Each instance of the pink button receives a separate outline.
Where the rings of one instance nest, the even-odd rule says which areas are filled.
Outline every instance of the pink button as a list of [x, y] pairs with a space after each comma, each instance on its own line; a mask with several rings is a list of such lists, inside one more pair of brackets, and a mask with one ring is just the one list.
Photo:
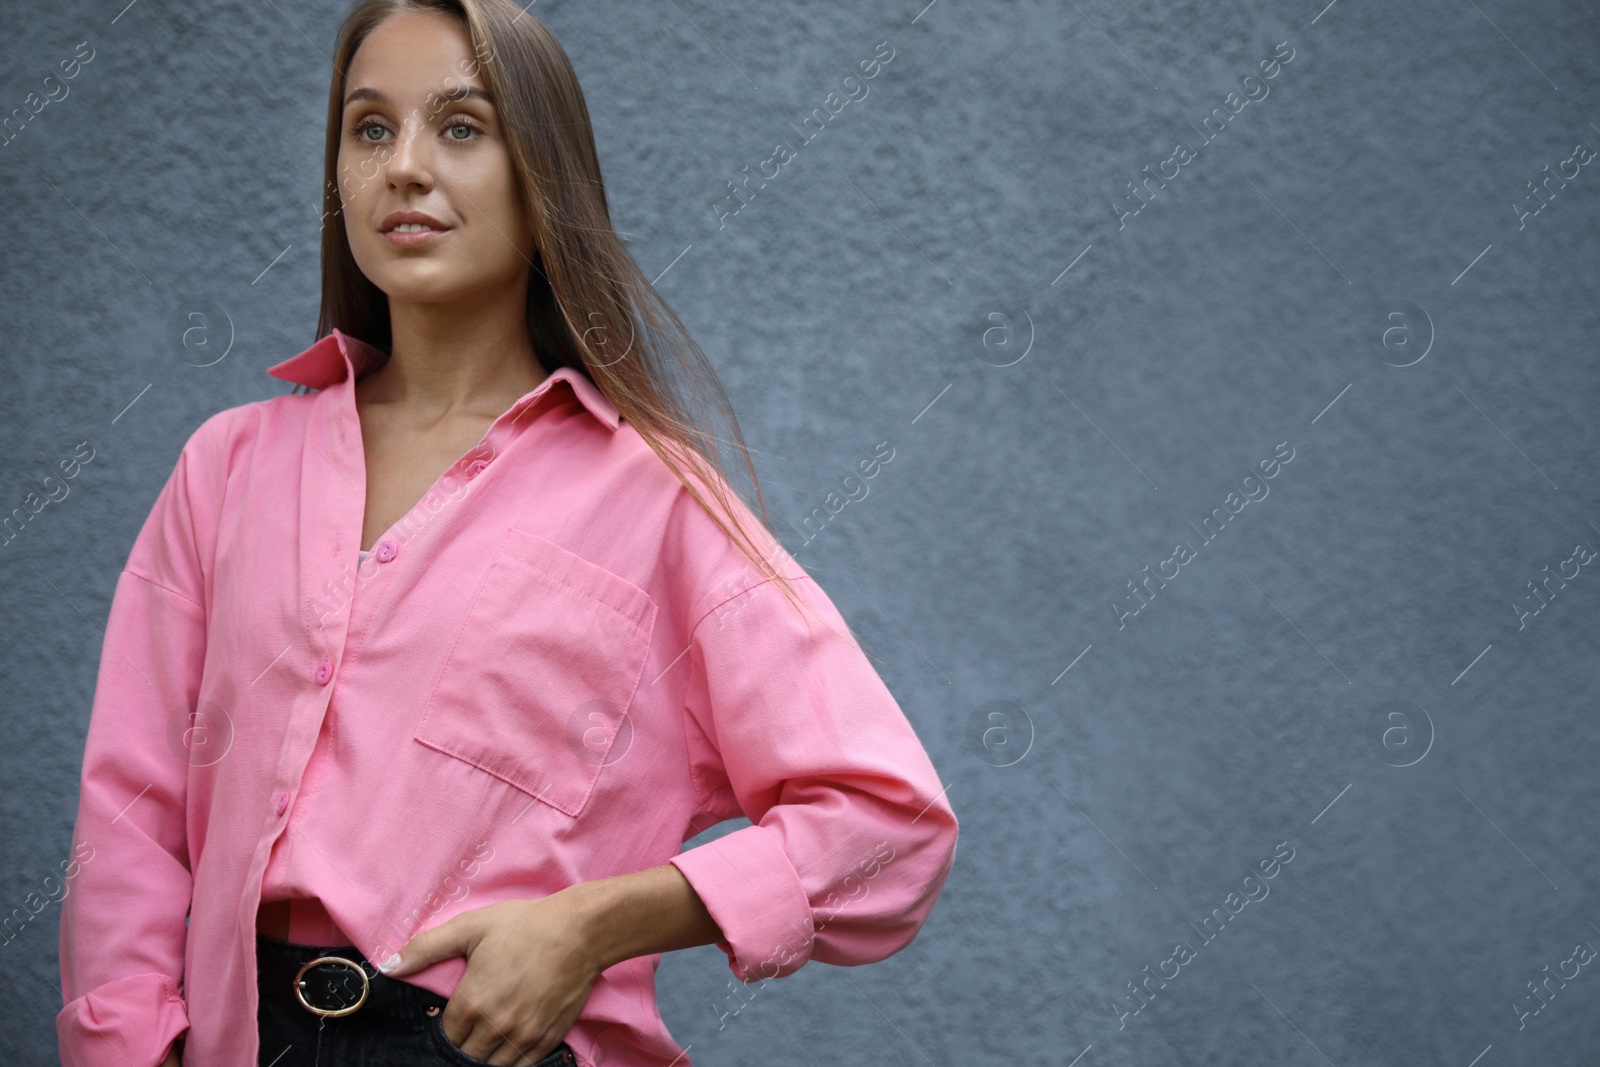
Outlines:
[[275, 805], [276, 813], [280, 815], [286, 810], [289, 800], [289, 794], [286, 792], [279, 792], [276, 798]]
[[318, 685], [327, 685], [333, 675], [333, 666], [330, 659], [324, 655], [315, 672], [315, 679]]
[[465, 475], [469, 480], [477, 477], [488, 465], [488, 460], [479, 459], [471, 462], [465, 469]]
[[398, 543], [391, 538], [383, 538], [374, 547], [374, 556], [380, 563], [385, 563], [394, 559], [398, 551]]

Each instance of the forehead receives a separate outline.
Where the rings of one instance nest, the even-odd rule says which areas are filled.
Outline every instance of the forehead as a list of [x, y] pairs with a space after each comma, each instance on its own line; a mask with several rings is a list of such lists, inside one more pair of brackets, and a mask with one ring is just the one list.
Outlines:
[[474, 86], [482, 88], [466, 28], [461, 22], [445, 13], [406, 11], [389, 16], [371, 30], [358, 47], [346, 71], [347, 90], [359, 87], [375, 87], [391, 95], [409, 93], [419, 96], [433, 90]]

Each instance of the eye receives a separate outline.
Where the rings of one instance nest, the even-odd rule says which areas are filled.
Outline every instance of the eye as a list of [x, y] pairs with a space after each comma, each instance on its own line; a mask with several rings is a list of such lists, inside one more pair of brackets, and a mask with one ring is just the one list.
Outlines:
[[[455, 141], [465, 141], [474, 139], [474, 135], [482, 134], [486, 132], [481, 125], [462, 116], [458, 116], [445, 127], [447, 139]], [[465, 130], [466, 134], [458, 134], [461, 130]]]
[[368, 143], [382, 143], [382, 138], [369, 137], [367, 131], [375, 129], [382, 131], [386, 129], [372, 116], [367, 116], [352, 126], [350, 130], [352, 136], [361, 141]]

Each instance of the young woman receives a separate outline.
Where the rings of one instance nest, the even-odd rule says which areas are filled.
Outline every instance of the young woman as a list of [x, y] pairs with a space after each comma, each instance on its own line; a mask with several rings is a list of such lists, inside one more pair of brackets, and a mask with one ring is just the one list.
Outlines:
[[[812, 958], [841, 966], [879, 961], [909, 944], [928, 915], [953, 863], [958, 825], [925, 750], [832, 603], [724, 480], [711, 415], [720, 415], [754, 481], [745, 444], [711, 366], [632, 261], [612, 227], [584, 99], [565, 53], [538, 20], [507, 0], [368, 0], [347, 17], [332, 58], [320, 340], [268, 372], [310, 390], [220, 411], [191, 434], [135, 543], [112, 600], [89, 727], [74, 845], [87, 850], [62, 911], [60, 1053], [69, 1067], [424, 1064], [672, 1066], [691, 1062], [663, 1027], [653, 993], [659, 953], [714, 942], [744, 983], [788, 975]], [[685, 851], [686, 840], [739, 815], [752, 824]], [[749, 994], [715, 1008], [725, 1025]]]

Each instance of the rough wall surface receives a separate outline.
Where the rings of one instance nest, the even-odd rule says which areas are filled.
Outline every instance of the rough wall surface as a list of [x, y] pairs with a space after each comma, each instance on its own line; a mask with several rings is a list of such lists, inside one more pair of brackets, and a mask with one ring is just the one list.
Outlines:
[[[753, 447], [774, 525], [855, 626], [943, 774], [962, 826], [956, 869], [920, 937], [889, 961], [852, 971], [815, 963], [764, 987], [735, 988], [716, 948], [667, 955], [657, 973], [666, 1023], [699, 1065], [1588, 1064], [1600, 1046], [1600, 979], [1571, 961], [1600, 943], [1596, 704], [1600, 686], [1600, 512], [1597, 479], [1600, 14], [1583, 2], [1248, 3], [760, 4], [544, 1], [533, 8], [568, 48], [588, 95], [617, 228], [721, 371]], [[313, 341], [327, 58], [343, 7], [293, 0], [254, 6], [68, 3], [7, 12], [0, 112], [24, 109], [0, 146], [0, 187], [6, 207], [0, 512], [28, 516], [4, 542], [0, 912], [18, 914], [0, 947], [4, 1063], [54, 1063], [59, 907], [27, 910], [68, 851], [102, 627], [122, 561], [188, 433], [215, 410], [287, 391], [263, 370]], [[231, 348], [207, 367], [173, 338], [196, 310]], [[840, 479], [884, 441], [894, 452], [864, 494]], [[26, 110], [58, 63], [88, 55], [57, 101]], [[844, 81], [878, 50], [893, 55], [867, 83]], [[783, 144], [788, 161], [734, 193]], [[91, 452], [72, 480], [45, 478]]]

